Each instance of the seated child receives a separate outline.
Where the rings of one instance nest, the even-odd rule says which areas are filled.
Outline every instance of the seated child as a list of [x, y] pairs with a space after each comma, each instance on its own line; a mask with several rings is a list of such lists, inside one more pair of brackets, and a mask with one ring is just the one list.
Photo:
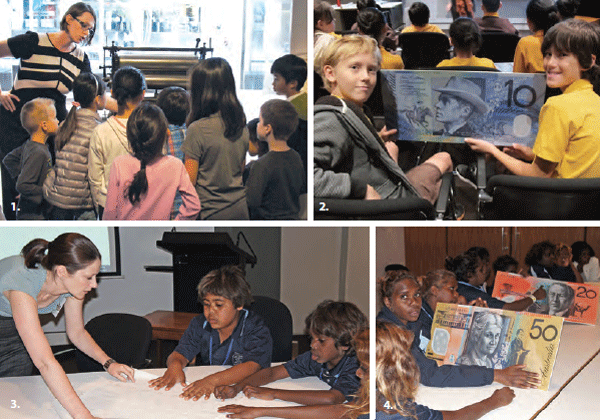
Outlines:
[[307, 173], [307, 105], [308, 99], [306, 90], [302, 92], [307, 76], [307, 63], [302, 59], [292, 54], [287, 54], [275, 60], [270, 68], [274, 78], [273, 84], [273, 88], [276, 93], [280, 95], [285, 95], [288, 101], [293, 105], [297, 112], [299, 120], [298, 126], [288, 140], [288, 146], [294, 150], [300, 155], [303, 165], [304, 173]]
[[586, 241], [575, 241], [572, 245], [573, 260], [576, 268], [582, 275], [584, 282], [600, 282], [600, 266], [598, 258], [597, 258], [593, 249]]
[[383, 47], [383, 41], [386, 37], [386, 35], [390, 29], [382, 12], [375, 8], [366, 8], [358, 13], [357, 22], [359, 33], [370, 37], [377, 41], [381, 56], [381, 69], [404, 69], [404, 64], [400, 55], [390, 52]]
[[483, 13], [483, 17], [474, 19], [482, 32], [501, 32], [518, 35], [518, 31], [517, 30], [508, 19], [499, 17], [498, 11], [502, 6], [502, 2], [499, 0], [482, 0], [481, 5]]
[[369, 412], [369, 353], [370, 349], [369, 342], [369, 330], [365, 329], [354, 337], [352, 345], [355, 350], [359, 365], [355, 375], [360, 378], [360, 387], [354, 399], [348, 403], [302, 406], [276, 407], [255, 407], [232, 404], [218, 408], [218, 412], [233, 413], [226, 416], [229, 418], [245, 418], [268, 417], [289, 418], [293, 419], [304, 418], [325, 418], [329, 419], [346, 418], [368, 418]]
[[[525, 259], [525, 263], [530, 266], [529, 274], [535, 277], [542, 278], [546, 278], [571, 282], [583, 282], [581, 275], [573, 264], [571, 251], [567, 245], [563, 244], [559, 247], [551, 242], [546, 240], [533, 245], [527, 253]], [[566, 252], [566, 260], [564, 255], [560, 265], [558, 259], [561, 249]]]
[[[420, 371], [420, 381], [422, 385], [438, 387], [458, 387], [481, 386], [490, 384], [494, 381], [510, 386], [515, 386], [523, 388], [536, 388], [539, 383], [539, 375], [525, 370], [523, 365], [517, 365], [502, 369], [492, 369], [480, 366], [448, 365], [438, 366], [435, 361], [426, 357], [421, 347], [420, 339], [422, 334], [418, 335], [412, 344], [411, 351], [416, 361]], [[421, 314], [422, 300], [421, 287], [413, 275], [407, 273], [398, 275], [386, 275], [381, 285], [380, 292], [384, 306], [377, 316], [377, 320], [392, 323], [404, 329], [415, 331], [422, 329], [416, 322]]]
[[287, 141], [296, 129], [298, 122], [297, 112], [291, 103], [283, 100], [273, 99], [261, 105], [257, 134], [258, 138], [269, 143], [269, 152], [253, 164], [246, 185], [246, 197], [251, 219], [275, 219], [282, 220], [297, 219], [300, 208], [299, 197], [303, 190], [305, 174], [301, 159], [298, 153], [287, 145]]
[[538, 300], [545, 299], [546, 293], [543, 287], [538, 288], [531, 296], [508, 303], [495, 298], [482, 289], [486, 279], [484, 263], [479, 259], [475, 253], [466, 252], [454, 258], [447, 256], [445, 264], [446, 269], [454, 273], [458, 282], [457, 292], [468, 301], [472, 301], [478, 299], [485, 301], [486, 305], [491, 308], [504, 309], [516, 311], [523, 311]]
[[509, 273], [522, 274], [521, 270], [519, 270], [519, 265], [518, 261], [509, 255], [501, 255], [496, 259], [492, 265], [492, 274], [486, 283], [486, 290], [488, 294], [492, 294], [494, 286], [496, 274], [498, 271], [505, 272]]
[[16, 190], [20, 194], [16, 216], [17, 220], [44, 220], [48, 205], [43, 196], [43, 183], [51, 168], [52, 163], [50, 152], [46, 144], [48, 137], [58, 131], [58, 121], [53, 100], [46, 98], [37, 98], [26, 103], [21, 109], [20, 118], [22, 126], [30, 134], [30, 139], [22, 146], [17, 148], [7, 155], [3, 161], [10, 173], [14, 175], [18, 174], [16, 181]]
[[408, 11], [408, 15], [412, 25], [405, 27], [400, 33], [425, 32], [430, 32], [443, 33], [443, 31], [436, 25], [429, 23], [430, 15], [430, 10], [426, 4], [422, 2], [414, 2], [410, 7]]
[[[336, 302], [326, 299], [306, 319], [306, 331], [311, 335], [311, 350], [300, 355], [292, 361], [262, 370], [231, 386], [216, 388], [215, 397], [225, 399], [234, 397], [242, 390], [247, 397], [254, 397], [267, 400], [278, 399], [305, 405], [339, 404], [351, 399], [359, 387], [359, 379], [356, 375], [359, 364], [351, 344], [353, 337], [368, 326], [367, 319], [355, 304], [347, 302]], [[332, 387], [329, 391], [309, 391], [287, 390], [262, 387], [264, 385], [289, 377], [296, 379], [308, 376], [317, 376]]]
[[513, 174], [523, 176], [566, 178], [591, 178], [600, 177], [600, 142], [596, 133], [600, 125], [600, 97], [597, 93], [600, 89], [598, 79], [600, 68], [596, 63], [596, 51], [600, 50], [600, 35], [594, 25], [586, 22], [572, 19], [558, 23], [546, 33], [542, 47], [547, 86], [551, 88], [559, 88], [563, 94], [549, 98], [540, 111], [538, 132], [533, 149], [519, 145], [515, 145], [502, 151], [489, 142], [473, 139], [465, 139], [474, 151], [491, 154]]
[[[163, 112], [169, 124], [169, 136], [166, 149], [166, 154], [177, 157], [183, 162], [185, 161], [184, 153], [181, 149], [186, 133], [186, 126], [185, 121], [190, 108], [190, 95], [186, 90], [178, 86], [174, 86], [163, 89], [158, 95], [156, 104]], [[171, 213], [171, 219], [175, 218], [182, 203], [181, 196], [178, 191], [175, 198], [172, 212]]]
[[517, 45], [515, 52], [513, 68], [513, 72], [518, 73], [533, 73], [545, 71], [542, 50], [542, 43], [546, 32], [555, 24], [559, 21], [557, 9], [553, 1], [545, 0], [530, 0], [526, 9], [526, 13], [527, 23], [532, 35], [526, 36], [522, 38]]
[[314, 8], [314, 32], [315, 30], [314, 38], [315, 44], [318, 40], [318, 38], [325, 34], [328, 34], [337, 38], [341, 38], [341, 36], [334, 33], [335, 29], [334, 8], [326, 1], [315, 1]]
[[[270, 367], [272, 351], [272, 340], [269, 330], [261, 317], [243, 307], [251, 304], [252, 298], [250, 288], [241, 269], [235, 266], [225, 266], [210, 272], [202, 278], [198, 286], [198, 294], [204, 308], [204, 313], [193, 318], [175, 349], [167, 359], [167, 371], [159, 378], [149, 381], [150, 386], [157, 390], [164, 387], [169, 390], [178, 383], [185, 387], [181, 396], [187, 400], [191, 398], [195, 401], [202, 397], [209, 398], [217, 386], [235, 384], [259, 370]], [[187, 385], [183, 368], [195, 358], [198, 365], [233, 365], [228, 369], [211, 375]]]
[[398, 148], [393, 140], [394, 130], [383, 129], [378, 133], [363, 110], [363, 105], [374, 90], [381, 59], [375, 39], [359, 35], [348, 35], [328, 45], [321, 57], [319, 68], [327, 88], [331, 95], [320, 98], [315, 107], [314, 132], [314, 193], [316, 197], [369, 199], [398, 198], [413, 195], [422, 196], [434, 204], [439, 193], [442, 174], [453, 169], [448, 153], [437, 153], [422, 164], [404, 173], [398, 165]]
[[491, 396], [483, 400], [454, 411], [442, 411], [434, 410], [416, 403], [415, 399], [419, 384], [419, 373], [420, 367], [411, 353], [413, 335], [408, 331], [391, 323], [377, 321], [376, 327], [376, 368], [377, 372], [386, 372], [385, 375], [376, 375], [377, 405], [376, 419], [381, 420], [476, 420], [493, 410], [510, 404], [515, 396], [514, 391], [507, 387], [495, 390]]
[[496, 68], [493, 61], [487, 58], [476, 57], [474, 54], [479, 50], [482, 44], [482, 37], [478, 26], [471, 18], [457, 18], [450, 26], [449, 32], [450, 38], [450, 44], [454, 46], [455, 57], [441, 61], [436, 67], [463, 66], [472, 66]]

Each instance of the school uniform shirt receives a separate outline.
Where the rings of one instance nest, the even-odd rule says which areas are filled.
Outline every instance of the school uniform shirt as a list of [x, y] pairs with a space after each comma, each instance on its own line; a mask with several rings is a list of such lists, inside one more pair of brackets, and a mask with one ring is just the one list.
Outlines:
[[419, 340], [417, 344], [422, 351], [425, 352], [429, 342], [431, 339], [431, 330], [433, 321], [434, 311], [425, 300], [423, 300], [421, 310], [417, 321], [407, 323], [407, 328], [412, 331], [415, 337], [415, 340]]
[[[441, 387], [465, 387], [489, 385], [494, 381], [494, 370], [489, 368], [478, 366], [448, 365], [438, 366], [436, 361], [426, 357], [424, 352], [419, 348], [420, 340], [416, 337], [411, 347], [411, 352], [416, 361], [420, 371], [420, 383], [426, 386]], [[383, 307], [377, 316], [377, 320], [391, 323], [404, 329], [409, 329], [388, 307]]]
[[425, 26], [419, 27], [412, 25], [406, 27], [400, 32], [403, 33], [426, 32], [444, 33], [437, 25], [428, 23]]
[[266, 324], [260, 316], [253, 312], [246, 309], [242, 309], [238, 323], [230, 336], [221, 344], [218, 332], [211, 327], [203, 313], [193, 318], [178, 344], [174, 350], [181, 354], [189, 361], [198, 356], [196, 365], [237, 365], [245, 362], [252, 361], [259, 364], [263, 369], [270, 366], [272, 354], [272, 339]]
[[600, 139], [597, 134], [600, 126], [600, 97], [593, 90], [592, 84], [588, 80], [580, 79], [568, 86], [562, 94], [548, 99], [540, 111], [538, 134], [533, 149], [534, 154], [539, 157], [558, 164], [553, 175], [558, 178], [591, 178], [600, 177]]
[[499, 13], [496, 12], [492, 13], [484, 13], [484, 16], [480, 18], [474, 18], [473, 20], [477, 23], [479, 27], [482, 32], [501, 32], [518, 35], [518, 31], [512, 24], [508, 19], [499, 17]]
[[387, 413], [384, 411], [376, 411], [376, 420], [415, 420], [415, 418], [418, 420], [443, 420], [443, 415], [440, 411], [431, 409], [428, 407], [413, 402], [407, 407], [414, 416], [404, 416], [397, 412], [393, 413]]
[[[597, 257], [593, 256], [590, 260], [588, 264], [584, 265], [583, 270], [582, 276], [585, 282], [596, 282], [600, 281], [600, 265], [599, 261]], [[578, 268], [578, 263], [574, 262], [575, 267]]]
[[381, 65], [381, 69], [387, 69], [391, 70], [398, 69], [404, 69], [404, 64], [402, 59], [400, 55], [393, 54], [388, 51], [384, 48], [380, 46], [380, 50], [382, 57]]
[[313, 360], [311, 352], [308, 351], [287, 362], [283, 365], [292, 379], [297, 379], [311, 376], [315, 376], [336, 390], [342, 393], [348, 401], [352, 400], [354, 394], [356, 394], [360, 386], [360, 380], [356, 375], [359, 364], [355, 354], [349, 355], [347, 353], [333, 369], [328, 369], [326, 363], [321, 364]]
[[532, 35], [521, 38], [516, 47], [514, 59], [513, 72], [518, 73], [529, 73], [544, 72], [543, 62], [543, 58], [541, 50], [541, 46], [544, 36], [544, 32], [541, 30]]
[[505, 302], [502, 301], [493, 297], [479, 288], [468, 283], [459, 281], [458, 283], [457, 292], [462, 296], [469, 302], [478, 298], [480, 298], [487, 303], [488, 307], [493, 308], [500, 309], [504, 306]]
[[446, 59], [440, 62], [436, 67], [462, 66], [476, 66], [481, 67], [496, 68], [496, 67], [493, 61], [487, 58], [483, 58], [475, 56], [470, 57], [472, 58], [464, 58], [454, 57], [450, 59]]

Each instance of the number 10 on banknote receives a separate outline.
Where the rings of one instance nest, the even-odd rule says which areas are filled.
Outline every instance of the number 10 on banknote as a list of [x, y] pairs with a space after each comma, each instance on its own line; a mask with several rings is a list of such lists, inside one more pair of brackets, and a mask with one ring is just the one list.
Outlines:
[[430, 341], [426, 351], [426, 356], [442, 364], [473, 365], [497, 369], [501, 369], [514, 365], [526, 365], [529, 371], [539, 373], [541, 381], [539, 389], [544, 390], [548, 389], [559, 345], [563, 322], [562, 317], [460, 305], [438, 303], [433, 321]]

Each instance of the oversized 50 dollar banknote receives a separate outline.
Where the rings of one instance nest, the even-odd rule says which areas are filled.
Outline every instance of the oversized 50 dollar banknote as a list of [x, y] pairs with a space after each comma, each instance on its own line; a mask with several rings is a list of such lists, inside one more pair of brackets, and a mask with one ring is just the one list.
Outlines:
[[[538, 130], [539, 113], [544, 102], [546, 85], [544, 74], [531, 74], [488, 72], [474, 72], [439, 70], [382, 70], [384, 87], [382, 87], [384, 106], [386, 110], [386, 123], [388, 128], [397, 128], [400, 140], [459, 143], [463, 142], [465, 137], [472, 137], [489, 141], [497, 145], [510, 145], [517, 143], [532, 147]], [[459, 107], [461, 112], [452, 111]]]
[[432, 325], [431, 338], [425, 355], [441, 364], [476, 365], [497, 369], [502, 369], [514, 365], [526, 365], [526, 369], [540, 374], [541, 383], [539, 389], [548, 390], [562, 331], [563, 318], [555, 316], [452, 304], [438, 303]]
[[600, 293], [600, 287], [595, 285], [580, 283], [573, 283], [529, 276], [523, 277], [517, 274], [502, 272], [497, 272], [492, 296], [507, 302], [517, 300], [529, 296], [539, 287], [543, 287], [546, 292], [546, 298], [538, 301], [527, 309], [528, 312], [560, 316], [564, 317], [565, 321], [592, 325], [596, 323]]

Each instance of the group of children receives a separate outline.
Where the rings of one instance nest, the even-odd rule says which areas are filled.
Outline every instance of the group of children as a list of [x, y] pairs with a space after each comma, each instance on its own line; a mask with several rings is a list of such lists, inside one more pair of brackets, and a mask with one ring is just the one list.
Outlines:
[[[361, 35], [346, 35], [332, 41], [315, 55], [315, 66], [331, 96], [319, 98], [315, 106], [314, 169], [314, 193], [316, 197], [367, 199], [399, 198], [417, 195], [435, 203], [443, 174], [462, 162], [445, 152], [429, 154], [425, 162], [413, 168], [401, 168], [398, 163], [400, 142], [395, 142], [396, 131], [384, 128], [378, 132], [364, 104], [374, 91], [382, 61], [381, 51], [376, 41]], [[517, 145], [500, 150], [490, 142], [467, 138], [459, 156], [471, 155], [470, 151], [486, 153], [494, 157], [510, 172], [517, 175], [568, 178], [591, 178], [600, 176], [600, 147], [595, 132], [600, 123], [600, 68], [596, 62], [596, 54], [600, 49], [600, 32], [594, 24], [582, 20], [570, 19], [553, 25], [543, 36], [539, 53], [544, 55], [543, 63], [548, 87], [559, 89], [563, 94], [549, 98], [540, 113], [538, 134], [533, 148]], [[449, 28], [458, 56], [443, 65], [456, 65], [467, 61], [474, 65], [494, 67], [494, 63], [473, 57], [473, 53], [481, 42], [480, 28], [469, 18], [459, 18]], [[532, 0], [534, 6], [540, 0]]]
[[[247, 407], [236, 405], [226, 405], [220, 408], [219, 412], [228, 412], [230, 418], [253, 418], [263, 416], [290, 418], [340, 418], [352, 407], [343, 404], [353, 401], [360, 387], [364, 359], [359, 362], [353, 341], [357, 335], [368, 329], [367, 319], [357, 306], [351, 303], [327, 300], [321, 303], [306, 317], [306, 332], [311, 338], [310, 350], [281, 365], [271, 366], [271, 360], [273, 341], [268, 328], [261, 317], [248, 308], [252, 301], [250, 287], [245, 279], [242, 269], [236, 266], [225, 266], [207, 274], [198, 284], [198, 295], [204, 311], [192, 320], [176, 347], [167, 360], [167, 369], [162, 376], [149, 382], [149, 386], [157, 390], [163, 388], [168, 391], [177, 383], [183, 386], [182, 398], [195, 400], [213, 397], [224, 400], [230, 399], [242, 392], [248, 397], [268, 400], [277, 399], [298, 403], [300, 407]], [[311, 376], [317, 377], [331, 387], [328, 391], [288, 390], [266, 387], [270, 383], [286, 378], [297, 379]], [[195, 361], [197, 365], [227, 365], [232, 367], [187, 384], [184, 368]], [[363, 355], [368, 353], [368, 332], [363, 349]]]
[[[237, 97], [232, 71], [226, 60], [219, 58], [202, 59], [191, 71], [190, 92], [174, 86], [160, 92], [156, 105], [145, 101], [146, 85], [144, 75], [134, 67], [121, 67], [112, 78], [111, 95], [118, 103], [118, 112], [102, 123], [98, 113], [105, 105], [105, 83], [98, 77], [89, 73], [81, 73], [73, 82], [74, 104], [63, 124], [59, 126], [53, 102], [46, 99], [34, 99], [21, 110], [21, 123], [30, 135], [30, 140], [6, 156], [3, 162], [15, 181], [19, 199], [16, 219], [33, 220], [170, 220], [218, 219], [223, 220], [266, 219], [299, 219], [300, 196], [306, 192], [306, 162], [307, 152], [306, 93], [300, 92], [306, 79], [306, 62], [291, 54], [275, 60], [272, 70], [274, 92], [286, 96], [287, 100], [273, 99], [262, 105], [254, 136], [266, 153], [253, 163], [244, 186], [243, 175], [250, 138], [244, 111]], [[55, 164], [46, 142], [54, 136]]]

